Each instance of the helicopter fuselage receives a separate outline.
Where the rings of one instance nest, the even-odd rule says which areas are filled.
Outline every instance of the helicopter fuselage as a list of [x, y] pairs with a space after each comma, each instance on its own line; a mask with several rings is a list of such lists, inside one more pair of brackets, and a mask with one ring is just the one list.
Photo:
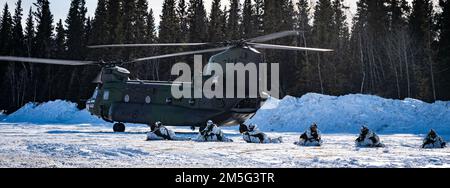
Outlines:
[[[107, 121], [114, 122], [144, 124], [152, 125], [155, 122], [160, 121], [167, 125], [176, 126], [195, 126], [199, 127], [204, 126], [208, 120], [212, 120], [219, 125], [234, 125], [242, 123], [253, 116], [263, 103], [265, 99], [259, 98], [207, 98], [173, 98], [172, 91], [172, 87], [187, 87], [194, 91], [196, 86], [190, 82], [152, 81], [129, 80], [130, 72], [124, 68], [118, 67], [111, 67], [104, 70], [101, 77], [102, 82], [97, 87], [92, 98], [87, 101], [87, 108], [92, 114], [102, 118]], [[234, 48], [213, 56], [208, 63], [218, 63], [224, 66], [228, 63], [233, 63], [262, 62], [262, 57], [260, 53], [254, 50], [238, 48]]]

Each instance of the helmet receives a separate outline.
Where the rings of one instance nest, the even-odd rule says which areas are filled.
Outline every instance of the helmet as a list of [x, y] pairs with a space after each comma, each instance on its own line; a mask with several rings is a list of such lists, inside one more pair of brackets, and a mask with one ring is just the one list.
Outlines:
[[314, 123], [309, 127], [312, 129], [317, 129], [318, 127], [316, 123]]
[[208, 126], [210, 126], [214, 124], [215, 123], [211, 120], [208, 120], [207, 125]]
[[257, 125], [255, 124], [250, 124], [248, 127], [249, 131], [253, 131], [253, 130], [257, 129]]
[[429, 133], [430, 136], [435, 137], [436, 137], [437, 134], [432, 128]]
[[157, 127], [161, 127], [162, 126], [162, 122], [159, 121], [155, 123], [156, 128]]
[[369, 132], [369, 128], [367, 126], [363, 125], [361, 128], [361, 133], [364, 133], [365, 134]]

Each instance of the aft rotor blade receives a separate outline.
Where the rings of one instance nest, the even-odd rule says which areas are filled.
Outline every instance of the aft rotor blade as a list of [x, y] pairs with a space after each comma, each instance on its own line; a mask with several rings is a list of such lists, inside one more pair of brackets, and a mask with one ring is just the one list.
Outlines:
[[286, 50], [303, 51], [308, 51], [325, 52], [331, 52], [335, 50], [329, 49], [314, 48], [302, 47], [289, 46], [277, 45], [268, 44], [254, 43], [248, 43], [251, 45], [255, 48], [262, 49], [267, 49], [282, 50]]
[[142, 58], [136, 59], [128, 63], [133, 63], [138, 62], [150, 60], [168, 58], [173, 57], [184, 56], [189, 55], [206, 53], [213, 52], [223, 51], [229, 48], [230, 47], [222, 47], [218, 48], [215, 48], [203, 50], [193, 51], [183, 52], [170, 54], [155, 56]]
[[153, 44], [118, 44], [102, 45], [98, 45], [88, 46], [88, 48], [94, 48], [92, 49], [99, 48], [119, 48], [138, 47], [164, 47], [183, 46], [199, 46], [209, 44], [207, 43], [157, 43]]
[[96, 77], [92, 82], [93, 83], [97, 84], [101, 84], [102, 82], [103, 68], [102, 69]]
[[257, 43], [261, 42], [265, 42], [280, 38], [282, 38], [290, 36], [298, 36], [300, 33], [300, 31], [297, 31], [293, 30], [291, 31], [285, 31], [271, 34], [263, 36], [258, 37], [251, 39], [247, 40], [250, 42], [254, 42]]
[[91, 61], [87, 61], [67, 60], [53, 59], [35, 58], [23, 57], [5, 56], [0, 56], [0, 61], [9, 62], [25, 62], [32, 63], [45, 64], [62, 65], [79, 66], [84, 65], [88, 65], [97, 64], [97, 62]]

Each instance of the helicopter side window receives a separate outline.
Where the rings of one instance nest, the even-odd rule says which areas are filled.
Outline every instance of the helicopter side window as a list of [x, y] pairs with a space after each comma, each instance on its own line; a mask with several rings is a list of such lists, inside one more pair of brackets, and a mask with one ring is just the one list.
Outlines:
[[107, 90], [105, 90], [103, 94], [103, 100], [109, 100], [109, 91]]
[[128, 103], [130, 101], [130, 97], [127, 93], [127, 95], [125, 95], [124, 100], [124, 102]]
[[166, 102], [167, 104], [171, 104], [172, 102], [172, 98], [166, 98]]
[[194, 104], [195, 106], [195, 101], [196, 103], [195, 99], [190, 99], [189, 102], [189, 104], [193, 106]]

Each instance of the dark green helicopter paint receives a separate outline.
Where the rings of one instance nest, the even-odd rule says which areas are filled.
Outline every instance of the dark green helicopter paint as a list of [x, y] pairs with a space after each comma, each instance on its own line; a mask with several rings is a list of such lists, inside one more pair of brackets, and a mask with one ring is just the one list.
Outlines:
[[[123, 68], [117, 67], [111, 67], [104, 70], [101, 77], [102, 81], [98, 86], [92, 99], [88, 100], [87, 105], [89, 111], [93, 114], [100, 117], [109, 122], [124, 122], [151, 125], [157, 121], [161, 121], [168, 125], [179, 126], [203, 126], [208, 120], [212, 120], [220, 125], [232, 125], [242, 123], [254, 115], [254, 113], [262, 106], [263, 99], [261, 98], [208, 99], [204, 97], [200, 99], [188, 98], [176, 99], [172, 98], [171, 89], [174, 84], [179, 86], [183, 83], [153, 81], [129, 80], [129, 76], [130, 72]], [[217, 63], [224, 67], [229, 63], [259, 63], [263, 62], [263, 57], [258, 51], [247, 48], [231, 48], [210, 58], [209, 63]], [[192, 83], [187, 83], [193, 89]], [[205, 80], [210, 77], [204, 77]]]

